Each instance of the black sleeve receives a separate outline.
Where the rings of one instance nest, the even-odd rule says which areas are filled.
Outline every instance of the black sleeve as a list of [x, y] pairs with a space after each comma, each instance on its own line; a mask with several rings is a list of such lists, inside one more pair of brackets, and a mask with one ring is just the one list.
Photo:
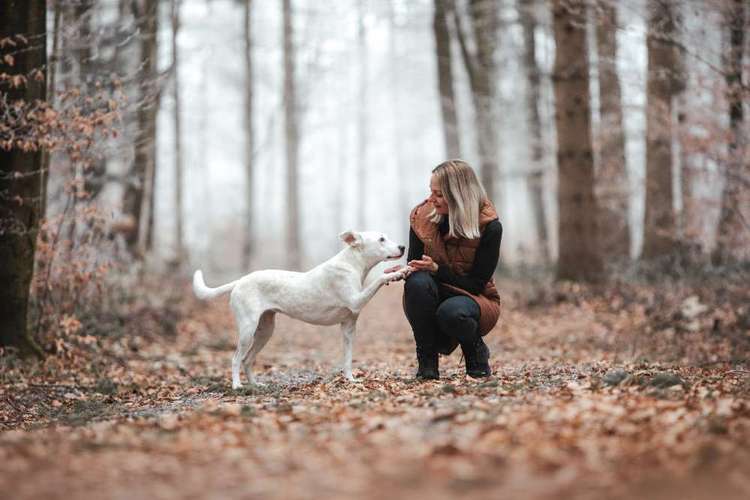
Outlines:
[[472, 294], [480, 294], [493, 275], [499, 260], [499, 253], [503, 228], [498, 219], [487, 224], [484, 230], [475, 254], [474, 263], [470, 271], [463, 276], [459, 276], [454, 273], [446, 266], [439, 266], [436, 276], [439, 281], [461, 288]]
[[412, 228], [410, 226], [409, 241], [409, 246], [407, 258], [407, 262], [414, 260], [420, 260], [424, 252], [424, 244], [418, 237]]

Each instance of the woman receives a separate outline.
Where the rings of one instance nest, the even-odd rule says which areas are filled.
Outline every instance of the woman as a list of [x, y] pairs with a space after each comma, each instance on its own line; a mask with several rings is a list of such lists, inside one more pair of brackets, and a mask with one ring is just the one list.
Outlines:
[[487, 197], [472, 168], [463, 160], [449, 160], [437, 166], [432, 172], [430, 183], [431, 196], [413, 209], [410, 215], [410, 239], [407, 265], [413, 269], [405, 280], [403, 306], [415, 338], [418, 364], [417, 379], [439, 379], [438, 353], [449, 354], [460, 344], [464, 355], [467, 374], [472, 377], [486, 377], [490, 375], [489, 350], [482, 339], [494, 326], [499, 318], [500, 304], [499, 296], [492, 277], [498, 262], [502, 231], [494, 206]]

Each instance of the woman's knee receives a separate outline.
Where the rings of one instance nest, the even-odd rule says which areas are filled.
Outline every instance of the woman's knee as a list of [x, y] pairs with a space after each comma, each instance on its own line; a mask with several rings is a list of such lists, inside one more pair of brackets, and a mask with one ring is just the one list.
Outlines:
[[480, 312], [479, 308], [475, 301], [467, 297], [452, 297], [442, 302], [436, 312], [437, 319], [439, 327], [447, 334], [459, 338], [469, 335], [474, 335], [478, 327], [479, 316]]
[[426, 271], [418, 271], [411, 274], [406, 280], [404, 286], [404, 290], [407, 297], [410, 296], [428, 294], [435, 297], [437, 293], [437, 285], [433, 277]]

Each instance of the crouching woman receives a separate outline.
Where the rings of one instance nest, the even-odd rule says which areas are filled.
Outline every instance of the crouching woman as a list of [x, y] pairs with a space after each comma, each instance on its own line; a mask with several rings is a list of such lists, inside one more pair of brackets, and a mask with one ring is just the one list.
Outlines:
[[490, 376], [489, 350], [482, 338], [496, 325], [500, 312], [500, 299], [493, 278], [498, 261], [503, 228], [493, 205], [487, 197], [472, 168], [462, 160], [450, 160], [439, 165], [433, 170], [430, 180], [430, 197], [411, 210], [408, 266], [414, 270], [405, 278], [403, 306], [414, 335], [418, 365], [417, 379], [439, 379], [438, 354], [450, 355], [460, 344], [464, 356], [467, 375], [477, 378]]

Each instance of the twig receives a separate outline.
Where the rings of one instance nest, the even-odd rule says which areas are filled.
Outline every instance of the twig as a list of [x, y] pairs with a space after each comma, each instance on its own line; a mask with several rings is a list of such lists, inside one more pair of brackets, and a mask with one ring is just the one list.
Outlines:
[[746, 374], [750, 374], [750, 370], [730, 370], [726, 373], [731, 373]]
[[70, 389], [74, 389], [87, 388], [84, 386], [80, 386], [60, 384], [35, 384], [31, 383], [26, 385], [30, 387], [39, 388], [51, 388]]
[[12, 408], [19, 414], [23, 417], [24, 413], [21, 409], [16, 406], [11, 396], [10, 395], [6, 395], [5, 399]]

